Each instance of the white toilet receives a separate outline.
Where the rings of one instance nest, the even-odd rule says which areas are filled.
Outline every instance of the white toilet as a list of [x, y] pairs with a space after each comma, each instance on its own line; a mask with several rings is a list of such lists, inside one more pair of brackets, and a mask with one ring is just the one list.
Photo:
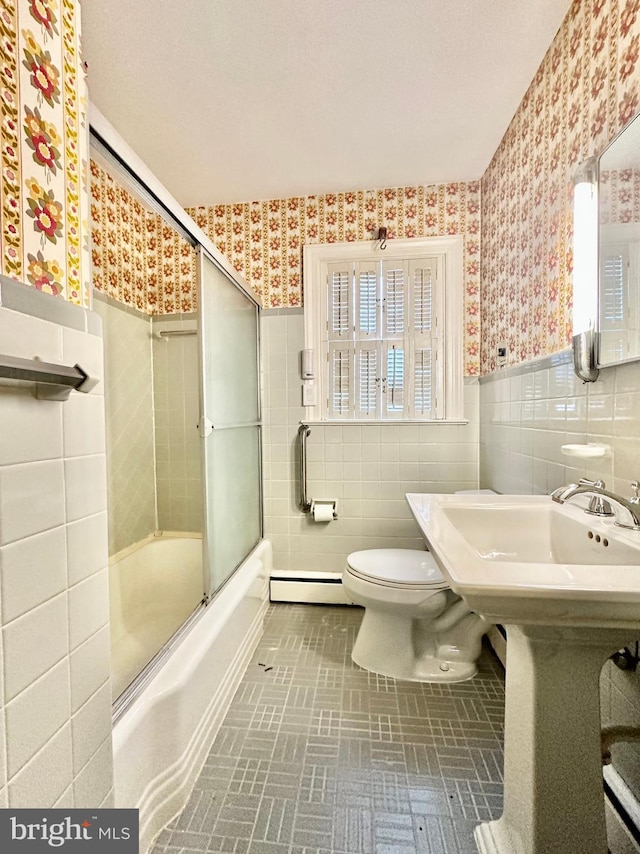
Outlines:
[[426, 682], [458, 682], [470, 679], [476, 674], [483, 636], [490, 627], [484, 619], [470, 610], [464, 601], [451, 590], [429, 552], [405, 549], [377, 549], [354, 552], [348, 556], [342, 579], [345, 591], [353, 602], [364, 607], [365, 612], [352, 654], [352, 660], [364, 669], [397, 679]]

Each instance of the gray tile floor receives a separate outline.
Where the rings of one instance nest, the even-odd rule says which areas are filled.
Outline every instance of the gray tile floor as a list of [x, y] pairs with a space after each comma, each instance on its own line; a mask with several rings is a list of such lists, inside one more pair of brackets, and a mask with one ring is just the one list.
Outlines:
[[502, 804], [504, 681], [502, 668], [488, 648], [483, 653], [479, 675], [469, 682], [451, 685], [402, 682], [363, 671], [352, 663], [350, 654], [363, 613], [357, 608], [277, 604], [270, 607], [262, 640], [240, 686], [183, 813], [160, 836], [152, 854], [189, 854], [193, 852], [228, 852], [248, 854], [476, 854], [472, 828], [480, 821], [498, 817]]

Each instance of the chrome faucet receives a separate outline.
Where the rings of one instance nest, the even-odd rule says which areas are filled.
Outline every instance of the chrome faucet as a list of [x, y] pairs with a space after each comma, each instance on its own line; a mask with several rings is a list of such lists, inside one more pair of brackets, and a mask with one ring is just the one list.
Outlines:
[[599, 516], [615, 516], [615, 524], [623, 528], [640, 531], [640, 485], [639, 481], [633, 481], [631, 486], [635, 494], [629, 500], [607, 490], [602, 480], [591, 481], [582, 477], [577, 484], [573, 483], [554, 490], [551, 494], [551, 498], [558, 503], [563, 504], [577, 495], [584, 494], [592, 496], [589, 506], [584, 512]]

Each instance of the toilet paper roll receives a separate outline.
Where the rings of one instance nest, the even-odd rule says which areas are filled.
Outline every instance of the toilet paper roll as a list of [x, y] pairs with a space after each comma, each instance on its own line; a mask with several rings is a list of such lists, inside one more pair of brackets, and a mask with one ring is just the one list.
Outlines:
[[333, 521], [334, 507], [334, 502], [314, 503], [312, 509], [312, 515], [315, 522], [326, 522]]

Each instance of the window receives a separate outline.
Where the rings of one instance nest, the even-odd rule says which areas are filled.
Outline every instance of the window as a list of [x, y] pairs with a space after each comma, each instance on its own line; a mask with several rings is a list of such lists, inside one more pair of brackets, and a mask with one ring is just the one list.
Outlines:
[[[612, 230], [619, 239], [619, 243], [612, 240], [601, 241], [599, 256], [599, 361], [604, 364], [631, 358], [638, 350], [640, 319], [640, 307], [638, 298], [630, 284], [638, 279], [638, 269], [640, 269], [640, 243], [632, 239], [634, 233], [626, 231], [625, 224], [618, 224], [608, 230], [610, 237]], [[626, 233], [630, 233], [630, 239], [624, 239]]]
[[460, 420], [462, 416], [462, 330], [461, 237], [390, 241], [382, 252], [370, 242], [309, 246], [304, 249], [305, 329], [306, 347], [314, 351], [316, 379], [304, 383], [313, 386], [315, 405], [307, 408], [308, 420], [388, 421], [397, 420]]

